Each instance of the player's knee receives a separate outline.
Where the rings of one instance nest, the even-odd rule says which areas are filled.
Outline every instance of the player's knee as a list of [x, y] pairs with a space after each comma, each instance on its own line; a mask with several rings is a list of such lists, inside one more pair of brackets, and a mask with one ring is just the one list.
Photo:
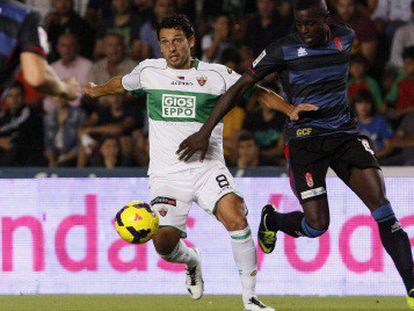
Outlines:
[[227, 230], [228, 231], [236, 231], [245, 229], [248, 225], [248, 223], [246, 217], [243, 215], [237, 215], [237, 216], [231, 219], [229, 219], [225, 221], [223, 221], [223, 224]]
[[306, 218], [306, 223], [312, 228], [321, 232], [322, 232], [320, 235], [324, 232], [328, 230], [330, 222], [330, 221], [329, 217], [319, 217], [315, 218], [309, 218], [311, 219]]
[[159, 233], [153, 237], [153, 242], [155, 249], [159, 255], [167, 255], [171, 253], [172, 253], [176, 246], [179, 241], [179, 236], [178, 238], [174, 238], [170, 236], [166, 235], [168, 234]]

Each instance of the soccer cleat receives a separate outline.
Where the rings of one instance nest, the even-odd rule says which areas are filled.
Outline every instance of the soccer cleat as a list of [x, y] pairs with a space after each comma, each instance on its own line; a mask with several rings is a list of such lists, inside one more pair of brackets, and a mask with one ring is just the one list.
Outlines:
[[272, 213], [275, 214], [276, 209], [273, 205], [269, 204], [268, 204], [263, 207], [261, 214], [261, 219], [258, 232], [258, 238], [259, 244], [263, 252], [267, 254], [271, 253], [274, 250], [277, 238], [276, 236], [277, 230], [275, 231], [269, 230], [266, 224], [266, 220]]
[[247, 311], [275, 311], [275, 309], [265, 305], [255, 296], [253, 296], [248, 300], [247, 304], [244, 305], [244, 310]]
[[198, 264], [194, 267], [190, 269], [188, 268], [187, 267], [186, 276], [186, 283], [187, 289], [193, 299], [197, 300], [201, 298], [203, 296], [204, 288], [204, 282], [202, 278], [201, 267], [201, 257], [200, 252], [197, 248], [193, 248], [194, 252], [195, 251], [199, 258]]
[[414, 288], [410, 290], [407, 296], [407, 303], [410, 308], [410, 309], [414, 309]]

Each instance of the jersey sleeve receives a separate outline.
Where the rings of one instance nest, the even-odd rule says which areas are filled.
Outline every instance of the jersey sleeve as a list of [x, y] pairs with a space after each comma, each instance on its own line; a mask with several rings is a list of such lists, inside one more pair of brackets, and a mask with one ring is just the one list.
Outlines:
[[142, 61], [138, 66], [137, 66], [128, 74], [122, 77], [122, 84], [123, 88], [127, 91], [133, 92], [134, 91], [140, 91], [142, 88], [141, 79], [141, 75], [142, 69], [145, 67]]
[[31, 52], [42, 56], [46, 56], [48, 52], [48, 43], [46, 31], [39, 25], [40, 21], [40, 17], [38, 13], [34, 12], [30, 12], [26, 17], [22, 25], [22, 28], [19, 39], [20, 41], [20, 47], [22, 52]]
[[252, 64], [247, 70], [246, 72], [252, 76], [252, 77], [258, 81], [262, 79], [269, 74], [274, 72], [278, 72], [282, 70], [284, 62], [283, 61], [283, 54], [282, 47], [279, 41], [275, 41], [277, 42], [272, 43], [265, 48], [260, 55], [256, 58]]
[[222, 78], [223, 78], [225, 86], [224, 87], [224, 92], [225, 92], [233, 85], [238, 81], [241, 76], [241, 75], [236, 72], [232, 69], [223, 65], [218, 65], [217, 68], [217, 70]]

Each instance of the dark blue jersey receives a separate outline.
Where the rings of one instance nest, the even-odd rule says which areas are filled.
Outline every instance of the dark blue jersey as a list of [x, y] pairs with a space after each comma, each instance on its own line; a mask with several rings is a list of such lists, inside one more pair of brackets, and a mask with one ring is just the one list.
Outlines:
[[10, 0], [0, 0], [0, 95], [15, 78], [20, 62], [20, 54], [23, 52], [29, 52], [45, 56], [45, 52], [41, 44], [42, 39], [47, 42], [46, 34], [39, 26], [40, 16], [35, 12], [26, 6], [16, 1]]
[[285, 133], [288, 139], [303, 138], [310, 136], [329, 135], [339, 133], [356, 133], [357, 131], [355, 119], [347, 102], [346, 82], [348, 78], [350, 49], [355, 37], [354, 31], [346, 25], [330, 25], [326, 44], [315, 47], [309, 47], [302, 39], [298, 33], [291, 34], [269, 45], [257, 58], [247, 72], [257, 80], [261, 80], [267, 75], [276, 71], [280, 77], [287, 101], [295, 105], [302, 103], [309, 103], [318, 106], [319, 110], [314, 112], [304, 113], [298, 122], [288, 122], [285, 129]]

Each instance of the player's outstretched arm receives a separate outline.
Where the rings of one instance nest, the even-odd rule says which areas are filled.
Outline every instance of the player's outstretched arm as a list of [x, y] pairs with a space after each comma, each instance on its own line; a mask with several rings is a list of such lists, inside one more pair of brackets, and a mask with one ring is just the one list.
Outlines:
[[122, 77], [120, 76], [115, 76], [105, 83], [100, 85], [97, 85], [93, 83], [89, 83], [84, 86], [83, 90], [85, 95], [89, 96], [94, 98], [106, 95], [123, 94], [127, 91], [123, 88], [122, 83]]
[[230, 111], [234, 103], [240, 100], [246, 92], [248, 90], [257, 82], [248, 74], [244, 74], [228, 91], [221, 96], [209, 118], [200, 129], [199, 131], [186, 138], [180, 145], [176, 153], [179, 154], [179, 159], [181, 160], [188, 161], [195, 153], [199, 151], [201, 161], [204, 160], [208, 147], [210, 136], [214, 128], [226, 114], [226, 113]]
[[291, 104], [286, 101], [279, 95], [271, 90], [270, 90], [259, 85], [257, 85], [255, 92], [258, 98], [258, 101], [264, 104], [271, 109], [280, 111], [290, 118], [291, 121], [296, 121], [299, 119], [299, 115], [304, 112], [311, 111], [315, 111], [319, 109], [317, 106], [310, 104], [300, 104], [295, 106]]
[[80, 87], [77, 81], [73, 78], [63, 82], [57, 75], [51, 66], [46, 61], [44, 58], [34, 53], [28, 52], [22, 52], [20, 58], [21, 65], [24, 79], [34, 88], [38, 91], [45, 94], [57, 96], [69, 100], [73, 100], [80, 96]]

